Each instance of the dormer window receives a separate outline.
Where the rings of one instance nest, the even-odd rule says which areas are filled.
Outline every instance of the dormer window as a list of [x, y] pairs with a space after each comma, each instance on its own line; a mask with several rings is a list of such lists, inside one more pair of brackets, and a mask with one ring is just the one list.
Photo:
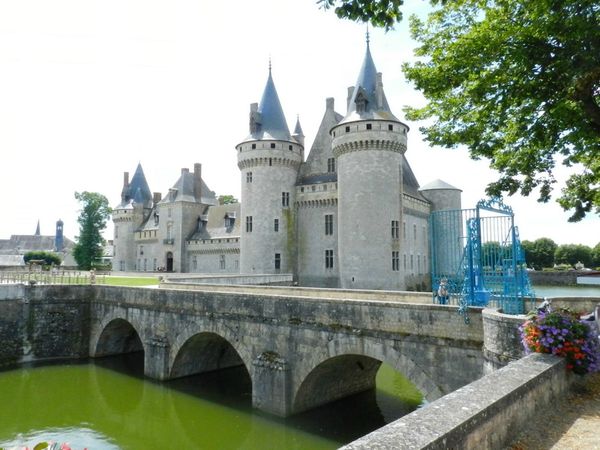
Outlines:
[[271, 143], [270, 146], [271, 149], [275, 149], [276, 148], [276, 144], [275, 143]]
[[236, 216], [235, 212], [228, 212], [224, 217], [224, 227], [229, 230], [234, 227]]
[[356, 110], [358, 113], [362, 113], [366, 112], [368, 103], [368, 100], [365, 92], [364, 89], [360, 88], [355, 98]]

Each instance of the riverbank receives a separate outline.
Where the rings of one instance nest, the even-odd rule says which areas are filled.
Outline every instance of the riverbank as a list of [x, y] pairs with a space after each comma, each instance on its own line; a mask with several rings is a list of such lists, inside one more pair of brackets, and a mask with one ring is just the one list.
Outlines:
[[532, 417], [529, 426], [517, 436], [507, 450], [587, 450], [600, 449], [600, 372], [588, 376], [575, 386], [572, 393], [552, 408], [547, 409]]

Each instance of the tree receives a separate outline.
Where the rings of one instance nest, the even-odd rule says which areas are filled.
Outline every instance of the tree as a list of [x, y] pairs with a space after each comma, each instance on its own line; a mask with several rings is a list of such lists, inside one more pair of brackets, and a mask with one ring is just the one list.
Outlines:
[[57, 254], [52, 252], [40, 251], [31, 251], [24, 254], [23, 259], [26, 264], [32, 261], [43, 261], [45, 265], [49, 266], [52, 265], [59, 266], [62, 261], [61, 257]]
[[238, 203], [238, 200], [232, 195], [219, 195], [218, 198], [219, 205], [229, 204]]
[[579, 262], [583, 263], [585, 267], [589, 267], [592, 262], [592, 250], [589, 246], [572, 244], [568, 244], [564, 245], [560, 245], [556, 250], [555, 255], [555, 261], [560, 264], [568, 264], [573, 266]]
[[93, 263], [102, 257], [103, 253], [104, 240], [101, 233], [106, 227], [111, 211], [106, 197], [98, 193], [84, 191], [83, 193], [76, 192], [75, 197], [82, 206], [78, 219], [80, 227], [80, 233], [78, 241], [73, 250], [73, 255], [78, 265], [81, 269], [88, 270], [93, 267]]
[[592, 250], [592, 262], [593, 266], [597, 268], [600, 267], [600, 241]]
[[404, 2], [403, 0], [317, 0], [317, 2], [323, 9], [327, 10], [334, 7], [334, 11], [339, 18], [362, 22], [369, 22], [375, 27], [382, 27], [388, 30], [392, 29], [394, 25], [402, 20], [402, 15], [400, 8]]
[[535, 241], [523, 241], [521, 244], [525, 252], [526, 261], [529, 266], [531, 266], [537, 270], [547, 267], [553, 267], [554, 263], [554, 258], [555, 252], [558, 246], [552, 239], [546, 238], [540, 238]]
[[578, 221], [591, 211], [600, 212], [600, 34], [597, 27], [600, 22], [600, 3], [596, 0], [462, 0], [442, 3], [441, 7], [430, 14], [426, 23], [411, 16], [411, 34], [420, 44], [415, 53], [424, 59], [413, 64], [404, 64], [405, 74], [427, 98], [428, 104], [421, 108], [407, 108], [407, 117], [412, 120], [433, 119], [421, 129], [429, 143], [450, 148], [465, 144], [473, 159], [488, 158], [491, 166], [500, 172], [500, 178], [487, 186], [487, 194], [495, 196], [519, 192], [526, 196], [539, 188], [539, 201], [548, 202], [555, 183], [554, 171], [557, 164], [580, 165], [569, 178], [558, 200], [561, 206], [572, 213], [569, 220]]

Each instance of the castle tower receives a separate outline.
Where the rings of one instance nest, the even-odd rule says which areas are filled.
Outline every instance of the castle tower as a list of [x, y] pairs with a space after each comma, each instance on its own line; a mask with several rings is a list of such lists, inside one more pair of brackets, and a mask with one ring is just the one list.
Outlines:
[[[241, 205], [240, 273], [247, 274], [295, 273], [295, 252], [294, 248], [296, 223], [294, 210], [295, 196], [295, 186], [298, 170], [303, 158], [303, 145], [294, 138], [290, 134], [269, 67], [268, 79], [260, 103], [250, 105], [250, 135], [236, 146], [239, 167], [241, 174]], [[299, 123], [295, 135], [299, 138], [302, 133]]]
[[152, 195], [145, 177], [141, 164], [138, 165], [130, 183], [129, 180], [129, 173], [125, 171], [124, 176], [123, 188], [121, 195], [121, 202], [113, 210], [112, 218], [114, 225], [114, 247], [113, 270], [118, 271], [133, 271], [138, 269], [136, 266], [136, 248], [134, 240], [134, 236], [135, 232], [148, 216], [152, 207]]
[[406, 149], [408, 126], [399, 121], [391, 112], [383, 90], [382, 76], [377, 71], [371, 55], [368, 38], [366, 52], [355, 88], [349, 88], [348, 111], [343, 120], [331, 129], [333, 153], [337, 163], [338, 189], [338, 244], [340, 283], [342, 288], [386, 289], [405, 289], [403, 268], [400, 264], [401, 241], [399, 229], [402, 222], [403, 172], [403, 155]]

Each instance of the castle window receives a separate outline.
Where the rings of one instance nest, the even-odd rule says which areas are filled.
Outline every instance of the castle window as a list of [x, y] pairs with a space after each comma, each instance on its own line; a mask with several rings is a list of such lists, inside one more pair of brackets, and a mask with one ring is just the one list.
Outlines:
[[197, 269], [197, 257], [195, 254], [192, 258], [192, 270], [196, 271]]
[[122, 261], [121, 259], [119, 266], [120, 266], [120, 270], [123, 271], [125, 271], [125, 261]]
[[252, 172], [247, 172], [246, 175], [246, 182], [248, 183], [252, 183], [253, 179], [253, 175]]
[[395, 271], [399, 271], [399, 252], [397, 251], [392, 251], [392, 270]]
[[336, 171], [335, 164], [335, 158], [328, 158], [327, 163], [327, 172], [329, 173], [333, 173]]
[[346, 126], [345, 129], [346, 132], [350, 132], [350, 126]]
[[304, 192], [304, 187], [301, 187], [300, 190], [302, 192]]
[[254, 142], [251, 146], [252, 149], [256, 149], [256, 145]]
[[391, 233], [392, 239], [399, 239], [399, 221], [395, 220], [392, 220], [391, 223]]
[[223, 254], [221, 255], [220, 256], [220, 268], [221, 270], [225, 270], [226, 266], [226, 262], [225, 255]]
[[281, 254], [279, 253], [275, 253], [274, 262], [274, 266], [275, 270], [280, 270], [281, 266]]
[[274, 232], [279, 232], [279, 220], [280, 219], [276, 218], [274, 220]]
[[272, 166], [272, 158], [269, 158], [269, 166]]
[[417, 237], [417, 226], [415, 223], [413, 226], [413, 234], [414, 240], [416, 243]]
[[289, 150], [292, 151], [293, 150], [293, 146], [291, 145], [289, 145]]
[[410, 268], [412, 272], [414, 269], [414, 257], [411, 253], [410, 258]]
[[403, 222], [403, 238], [405, 241], [407, 236], [406, 229], [406, 222]]
[[143, 271], [147, 271], [147, 260], [148, 259], [144, 258]]
[[157, 258], [154, 258], [153, 261], [153, 271], [156, 271], [157, 269]]
[[276, 144], [275, 143], [271, 143], [270, 146], [271, 149], [275, 149], [276, 148]]
[[421, 256], [419, 255], [417, 255], [417, 272], [420, 276], [421, 274]]
[[118, 238], [118, 226], [115, 226], [114, 229], [114, 235], [115, 239]]
[[366, 123], [366, 128], [367, 130], [371, 130], [372, 128], [372, 124], [368, 123], [367, 125]]
[[282, 206], [285, 207], [289, 207], [289, 192], [282, 192]]
[[325, 217], [325, 235], [333, 235], [333, 215], [331, 214], [326, 214]]
[[325, 251], [325, 268], [328, 269], [332, 269], [334, 264], [333, 257], [333, 251], [332, 249], [328, 249], [326, 250]]
[[139, 254], [141, 255], [145, 254], [144, 253], [143, 245], [140, 245], [139, 248]]
[[388, 125], [388, 130], [391, 131], [393, 131], [393, 125], [391, 124]]
[[253, 220], [252, 216], [246, 216], [246, 232], [252, 232], [252, 226]]
[[407, 256], [405, 253], [403, 256], [403, 267], [405, 271], [407, 268]]
[[168, 218], [171, 218], [172, 216], [172, 209], [170, 208], [168, 208]]

